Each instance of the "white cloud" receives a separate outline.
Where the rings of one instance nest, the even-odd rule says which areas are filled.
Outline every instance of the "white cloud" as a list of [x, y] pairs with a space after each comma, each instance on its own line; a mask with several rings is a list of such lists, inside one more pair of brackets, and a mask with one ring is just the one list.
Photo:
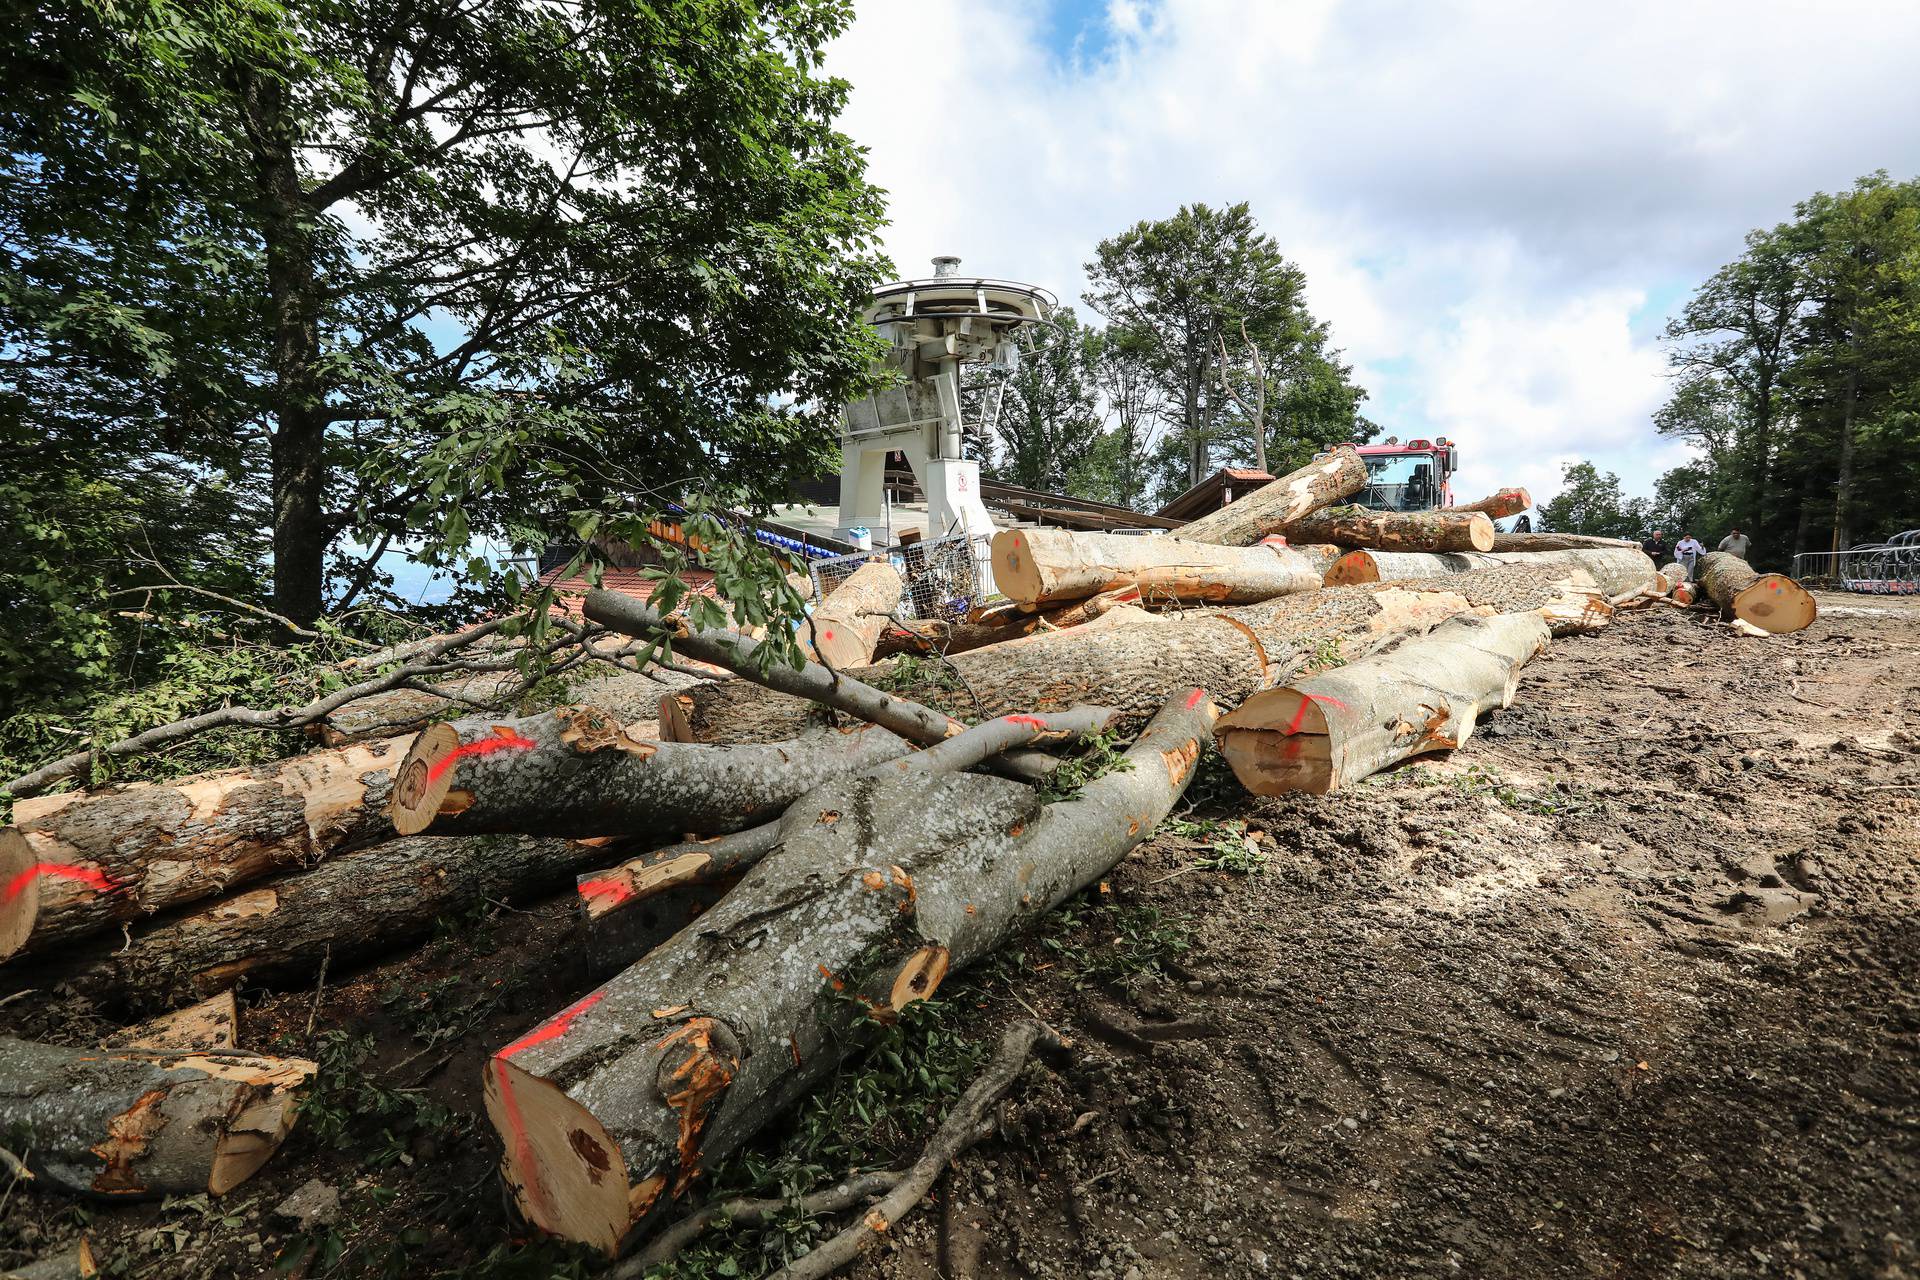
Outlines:
[[1795, 0], [1630, 0], [1602, 6], [1491, 0], [1410, 6], [1393, 0], [1109, 0], [1096, 39], [1055, 50], [1046, 6], [1022, 0], [937, 4], [863, 0], [854, 28], [835, 45], [828, 67], [855, 85], [844, 127], [871, 150], [872, 177], [892, 193], [888, 245], [903, 271], [918, 272], [935, 252], [961, 253], [969, 269], [1042, 283], [1076, 302], [1095, 242], [1143, 218], [1166, 216], [1183, 202], [1249, 200], [1263, 225], [1309, 273], [1311, 300], [1374, 392], [1371, 413], [1398, 434], [1447, 433], [1463, 442], [1466, 489], [1519, 481], [1550, 494], [1562, 460], [1589, 456], [1641, 493], [1677, 454], [1647, 421], [1665, 391], [1659, 351], [1635, 316], [1650, 296], [1668, 298], [1738, 252], [1745, 231], [1789, 216], [1795, 200], [1884, 166], [1902, 177], [1920, 172], [1913, 67], [1920, 64], [1920, 4], [1840, 0], [1814, 7]]

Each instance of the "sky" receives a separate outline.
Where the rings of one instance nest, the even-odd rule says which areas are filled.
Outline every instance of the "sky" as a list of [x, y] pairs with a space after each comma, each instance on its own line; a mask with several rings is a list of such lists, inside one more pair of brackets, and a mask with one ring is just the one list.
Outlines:
[[1796, 201], [1883, 167], [1899, 178], [1920, 174], [1920, 0], [1609, 0], [966, 0], [859, 0], [854, 26], [831, 47], [826, 68], [853, 86], [841, 127], [869, 150], [870, 178], [891, 194], [887, 248], [905, 276], [927, 275], [935, 253], [959, 254], [963, 271], [1040, 283], [1081, 309], [1085, 264], [1098, 240], [1196, 201], [1222, 205], [1242, 200], [1308, 278], [1308, 301], [1369, 391], [1365, 414], [1401, 439], [1444, 434], [1461, 444], [1459, 499], [1522, 483], [1542, 502], [1556, 490], [1564, 462], [1590, 459], [1640, 495], [1686, 451], [1656, 434], [1650, 418], [1667, 394], [1661, 327], [1694, 286], [1740, 252], [1745, 232], [1790, 218]]

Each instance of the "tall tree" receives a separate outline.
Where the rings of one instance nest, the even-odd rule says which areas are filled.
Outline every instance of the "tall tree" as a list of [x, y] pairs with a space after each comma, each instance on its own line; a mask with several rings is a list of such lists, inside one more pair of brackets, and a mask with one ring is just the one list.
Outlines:
[[1617, 473], [1601, 473], [1591, 462], [1581, 461], [1564, 465], [1561, 491], [1538, 508], [1543, 528], [1550, 531], [1610, 537], [1640, 537], [1645, 530], [1649, 511], [1644, 499], [1626, 499]]
[[1262, 400], [1286, 408], [1267, 382], [1270, 377], [1284, 383], [1291, 369], [1310, 355], [1324, 359], [1325, 331], [1305, 310], [1305, 274], [1283, 256], [1273, 238], [1261, 233], [1246, 203], [1217, 210], [1205, 204], [1184, 205], [1172, 218], [1145, 222], [1100, 243], [1086, 269], [1089, 281], [1086, 302], [1115, 330], [1127, 333], [1149, 357], [1186, 459], [1186, 484], [1198, 483], [1211, 469], [1215, 441], [1227, 434], [1245, 434], [1256, 455], [1267, 447], [1266, 423], [1245, 412], [1237, 422], [1228, 413], [1237, 393], [1249, 406]]
[[1094, 377], [1097, 336], [1081, 324], [1071, 308], [1063, 308], [1050, 325], [1038, 326], [1014, 369], [999, 379], [997, 398], [991, 389], [981, 398], [993, 414], [994, 456], [991, 474], [1012, 484], [1063, 492], [1086, 471], [1103, 435]]
[[834, 406], [864, 379], [871, 339], [857, 313], [885, 268], [871, 241], [883, 213], [857, 147], [832, 127], [847, 86], [817, 73], [824, 44], [851, 20], [846, 0], [604, 0], [548, 5], [515, 0], [148, 0], [136, 3], [39, 4], [1, 55], [0, 231], [8, 269], [0, 314], [10, 451], [45, 446], [79, 472], [101, 452], [217, 473], [270, 508], [273, 607], [302, 626], [324, 612], [330, 580], [350, 593], [367, 571], [328, 554], [424, 538], [454, 564], [476, 532], [524, 541], [568, 527], [584, 533], [628, 508], [655, 509], [694, 475], [708, 492], [750, 501], [777, 499], [832, 448]]

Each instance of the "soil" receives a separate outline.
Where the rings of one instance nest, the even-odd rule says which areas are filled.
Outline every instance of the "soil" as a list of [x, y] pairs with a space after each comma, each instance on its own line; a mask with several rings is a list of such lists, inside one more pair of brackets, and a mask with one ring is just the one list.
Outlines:
[[[1195, 807], [1120, 866], [1101, 895], [962, 1018], [960, 1031], [988, 1043], [1008, 1019], [1038, 1014], [1075, 1042], [1067, 1066], [1030, 1069], [1003, 1106], [1001, 1133], [969, 1151], [929, 1205], [849, 1273], [861, 1277], [1353, 1277], [1920, 1276], [1920, 602], [1822, 594], [1820, 621], [1797, 636], [1744, 639], [1702, 613], [1660, 607], [1622, 615], [1599, 636], [1559, 641], [1527, 670], [1516, 702], [1452, 756], [1413, 764], [1334, 796], [1249, 800], [1214, 770]], [[359, 1079], [402, 1091], [385, 1134], [367, 1121], [336, 1145], [307, 1122], [259, 1176], [217, 1203], [76, 1207], [16, 1186], [0, 1211], [0, 1265], [26, 1262], [88, 1233], [97, 1255], [133, 1275], [566, 1274], [581, 1261], [524, 1243], [497, 1190], [495, 1138], [477, 1115], [484, 1058], [599, 979], [572, 942], [571, 903], [556, 900], [449, 921], [441, 941], [313, 990], [254, 995], [244, 1015], [244, 1046], [342, 1053], [330, 1031], [370, 1037]], [[1186, 928], [1192, 946], [1110, 979], [1076, 962], [1116, 946], [1113, 920], [1144, 908]], [[79, 1044], [107, 1026], [96, 1010], [41, 991], [0, 1009], [9, 1031]], [[332, 1239], [274, 1221], [272, 1207], [314, 1177], [340, 1190], [346, 1209]], [[1200, 866], [1225, 850], [1242, 872]], [[465, 1118], [418, 1114], [424, 1100]]]

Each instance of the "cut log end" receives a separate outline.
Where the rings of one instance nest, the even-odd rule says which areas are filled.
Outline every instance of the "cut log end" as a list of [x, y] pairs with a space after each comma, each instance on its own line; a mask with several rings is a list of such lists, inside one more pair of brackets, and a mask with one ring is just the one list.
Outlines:
[[1381, 581], [1375, 558], [1367, 551], [1353, 551], [1344, 554], [1327, 568], [1324, 574], [1324, 581], [1327, 586], [1364, 585]]
[[892, 985], [889, 1003], [896, 1014], [915, 1001], [932, 998], [947, 974], [950, 964], [950, 952], [946, 946], [928, 945], [914, 953], [900, 971]]
[[418, 735], [398, 771], [393, 790], [390, 811], [396, 831], [402, 835], [415, 835], [427, 829], [438, 815], [452, 788], [454, 770], [450, 764], [460, 744], [460, 735], [449, 723], [431, 725]]
[[1817, 618], [1817, 604], [1812, 595], [1791, 578], [1768, 572], [1733, 596], [1732, 607], [1734, 616], [1771, 634], [1785, 634], [1803, 630]]
[[524, 1217], [542, 1229], [614, 1255], [631, 1218], [627, 1169], [619, 1147], [592, 1113], [569, 1097], [555, 1084], [518, 1068], [503, 1054], [489, 1061], [484, 1088], [484, 1105], [493, 1124], [506, 1141], [501, 1171]]
[[995, 586], [1010, 599], [1017, 601], [1039, 601], [1044, 595], [1042, 576], [1023, 533], [1017, 529], [994, 537], [990, 546]]
[[25, 834], [14, 828], [0, 829], [0, 961], [13, 956], [23, 948], [32, 935], [40, 906], [40, 872], [36, 853]]

